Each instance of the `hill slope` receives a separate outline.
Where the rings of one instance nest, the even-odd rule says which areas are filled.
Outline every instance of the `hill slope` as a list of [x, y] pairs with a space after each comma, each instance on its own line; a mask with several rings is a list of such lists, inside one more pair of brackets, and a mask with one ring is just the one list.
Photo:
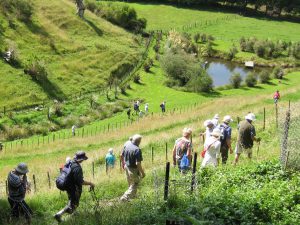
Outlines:
[[75, 5], [72, 1], [64, 0], [45, 1], [39, 0], [33, 0], [33, 15], [31, 21], [23, 22], [18, 21], [14, 16], [10, 16], [4, 15], [4, 11], [0, 13], [1, 28], [0, 37], [0, 49], [3, 50], [11, 45], [15, 45], [19, 53], [19, 57], [24, 65], [33, 59], [43, 61], [46, 66], [48, 73], [49, 84], [47, 88], [43, 88], [32, 80], [29, 75], [24, 75], [23, 68], [14, 68], [1, 60], [0, 63], [0, 86], [6, 88], [1, 88], [0, 93], [2, 97], [0, 100], [0, 107], [7, 106], [16, 106], [23, 102], [30, 104], [48, 98], [54, 98], [65, 97], [78, 92], [93, 89], [101, 86], [110, 72], [125, 62], [132, 63], [136, 61], [140, 50], [140, 44], [133, 40], [133, 35], [86, 11], [86, 20], [81, 20], [76, 14], [76, 9]]

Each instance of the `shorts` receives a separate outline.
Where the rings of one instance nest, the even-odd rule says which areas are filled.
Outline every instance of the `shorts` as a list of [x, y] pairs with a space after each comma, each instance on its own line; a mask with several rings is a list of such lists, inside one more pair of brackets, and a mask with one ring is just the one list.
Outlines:
[[252, 154], [252, 147], [248, 148], [243, 147], [241, 144], [237, 143], [236, 146], [235, 150], [235, 154], [240, 154], [244, 152], [244, 153], [248, 154]]

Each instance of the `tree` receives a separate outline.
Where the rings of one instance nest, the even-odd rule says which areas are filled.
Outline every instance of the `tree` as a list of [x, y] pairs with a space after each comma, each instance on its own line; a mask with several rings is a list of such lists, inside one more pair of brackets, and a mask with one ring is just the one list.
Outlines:
[[235, 74], [231, 75], [230, 80], [230, 82], [233, 88], [239, 88], [241, 86], [242, 78], [240, 74], [238, 73], [233, 73]]

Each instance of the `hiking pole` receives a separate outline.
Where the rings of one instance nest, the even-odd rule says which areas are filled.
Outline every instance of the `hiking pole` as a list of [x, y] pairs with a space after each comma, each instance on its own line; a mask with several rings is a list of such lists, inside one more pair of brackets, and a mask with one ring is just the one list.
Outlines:
[[260, 141], [258, 142], [257, 153], [257, 158], [258, 156], [260, 145]]

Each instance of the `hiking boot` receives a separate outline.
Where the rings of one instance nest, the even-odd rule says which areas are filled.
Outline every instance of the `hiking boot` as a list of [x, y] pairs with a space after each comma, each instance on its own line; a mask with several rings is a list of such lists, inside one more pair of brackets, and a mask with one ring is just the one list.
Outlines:
[[62, 222], [61, 215], [59, 214], [55, 214], [54, 217], [57, 221], [58, 223]]

